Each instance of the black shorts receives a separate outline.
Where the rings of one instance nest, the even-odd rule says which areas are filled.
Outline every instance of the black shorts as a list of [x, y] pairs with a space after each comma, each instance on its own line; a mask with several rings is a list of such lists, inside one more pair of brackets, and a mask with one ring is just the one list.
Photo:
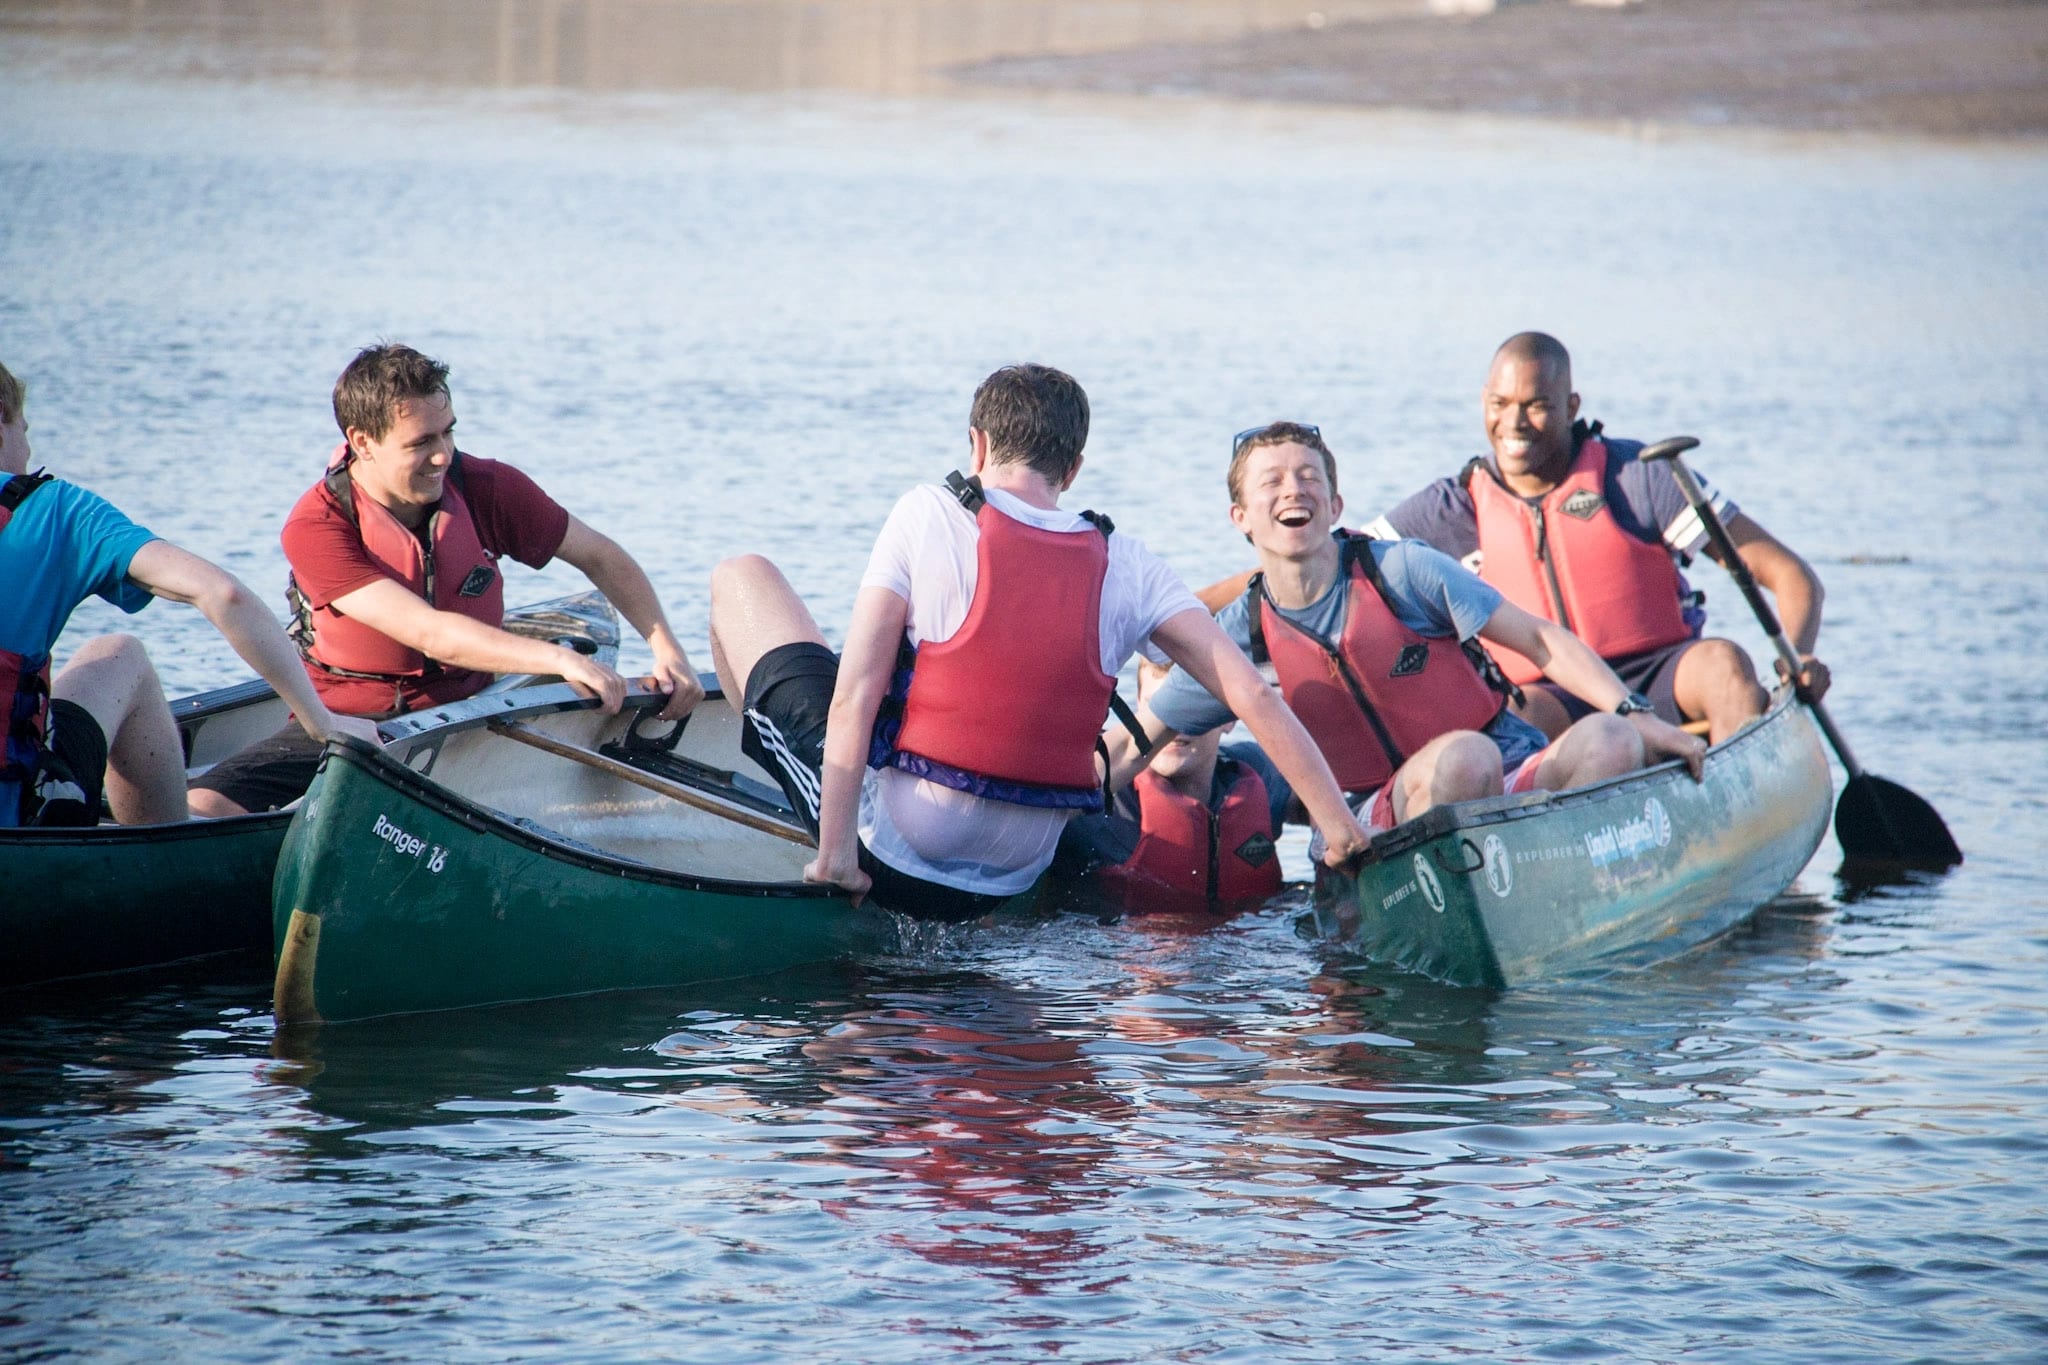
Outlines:
[[49, 705], [44, 750], [33, 778], [21, 795], [20, 824], [65, 827], [88, 827], [99, 823], [109, 751], [107, 738], [92, 713], [67, 699], [52, 699]]
[[[1684, 719], [1675, 698], [1675, 679], [1679, 657], [1702, 641], [1693, 639], [1609, 661], [1609, 665], [1628, 688], [1645, 696], [1652, 702], [1659, 717], [1674, 725], [1684, 724]], [[1538, 680], [1534, 685], [1552, 694], [1564, 707], [1570, 720], [1574, 722], [1593, 712], [1594, 708], [1557, 685], [1546, 680]]]
[[304, 795], [311, 782], [325, 748], [295, 721], [273, 735], [250, 746], [220, 762], [190, 784], [192, 788], [214, 791], [250, 812], [258, 813], [279, 809]]
[[[815, 838], [818, 831], [821, 772], [827, 722], [840, 660], [828, 648], [813, 642], [798, 642], [773, 648], [761, 657], [746, 682], [743, 703], [742, 751], [777, 779], [789, 803]], [[1010, 897], [972, 893], [919, 879], [880, 862], [864, 845], [859, 850], [860, 866], [872, 879], [871, 899], [881, 906], [923, 919], [962, 921], [978, 918], [1004, 904]]]

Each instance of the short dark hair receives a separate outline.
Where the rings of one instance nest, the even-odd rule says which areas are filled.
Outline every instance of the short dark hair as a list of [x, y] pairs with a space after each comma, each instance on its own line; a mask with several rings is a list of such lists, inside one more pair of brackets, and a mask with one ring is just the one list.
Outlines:
[[24, 410], [26, 388], [24, 384], [9, 372], [4, 365], [0, 365], [0, 420], [20, 420]]
[[1571, 373], [1570, 355], [1564, 345], [1549, 334], [1533, 331], [1525, 331], [1512, 336], [1497, 348], [1493, 363], [1497, 365], [1502, 358], [1537, 362], [1547, 378], [1561, 378], [1569, 388]]
[[1055, 483], [1066, 481], [1078, 465], [1089, 431], [1091, 409], [1081, 384], [1064, 372], [1040, 364], [1019, 364], [999, 369], [984, 380], [974, 394], [969, 424], [988, 436], [992, 463], [1023, 463]]
[[383, 343], [362, 349], [342, 372], [333, 389], [334, 416], [345, 437], [350, 429], [360, 429], [373, 440], [381, 440], [390, 429], [403, 403], [448, 394], [448, 367], [403, 344]]
[[1299, 444], [1319, 452], [1324, 463], [1330, 492], [1333, 496], [1338, 490], [1337, 473], [1334, 457], [1317, 428], [1293, 421], [1276, 421], [1246, 436], [1235, 448], [1226, 476], [1232, 506], [1240, 506], [1245, 463], [1254, 450], [1268, 446], [1286, 444]]

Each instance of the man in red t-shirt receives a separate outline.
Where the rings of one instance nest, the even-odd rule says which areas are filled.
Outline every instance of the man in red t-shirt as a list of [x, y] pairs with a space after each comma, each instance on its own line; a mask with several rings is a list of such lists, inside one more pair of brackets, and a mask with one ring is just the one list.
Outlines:
[[[447, 367], [406, 346], [387, 344], [360, 351], [335, 384], [333, 410], [344, 437], [325, 476], [294, 505], [283, 530], [299, 646], [309, 676], [328, 707], [340, 714], [381, 718], [468, 697], [502, 673], [558, 674], [615, 713], [627, 687], [619, 673], [575, 650], [503, 631], [502, 555], [539, 569], [558, 556], [583, 571], [647, 640], [656, 661], [653, 683], [670, 696], [660, 715], [672, 719], [689, 712], [704, 692], [643, 570], [622, 547], [575, 518], [518, 469], [456, 452]], [[322, 749], [290, 727], [218, 765], [193, 785], [193, 813], [219, 816], [276, 808], [304, 793]]]

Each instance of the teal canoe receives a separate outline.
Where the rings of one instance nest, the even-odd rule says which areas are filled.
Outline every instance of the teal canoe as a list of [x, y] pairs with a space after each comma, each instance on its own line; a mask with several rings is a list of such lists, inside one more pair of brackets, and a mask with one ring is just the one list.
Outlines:
[[[0, 989], [155, 965], [224, 951], [268, 949], [272, 941], [268, 891], [292, 813], [288, 810], [217, 820], [134, 826], [107, 824], [81, 829], [0, 828]], [[289, 711], [265, 683], [253, 681], [172, 702], [190, 776], [284, 727]], [[507, 629], [555, 640], [608, 660], [616, 657], [617, 618], [600, 594], [588, 593], [522, 609], [508, 616]], [[424, 744], [434, 725], [434, 712], [407, 718], [400, 744]], [[524, 676], [499, 680], [486, 695], [502, 697], [536, 681]]]
[[447, 708], [429, 743], [401, 758], [355, 741], [334, 742], [286, 837], [274, 883], [275, 1017], [280, 1027], [618, 990], [696, 984], [783, 971], [898, 942], [896, 917], [800, 879], [814, 846], [766, 775], [740, 754], [738, 714], [715, 690], [678, 726], [654, 718], [662, 698], [636, 692], [619, 715], [607, 716], [579, 698], [554, 704], [536, 692], [520, 713]]
[[1378, 960], [1461, 985], [1501, 987], [1655, 962], [1728, 930], [1787, 887], [1811, 858], [1827, 826], [1832, 788], [1825, 752], [1808, 712], [1783, 690], [1762, 719], [1708, 751], [1702, 783], [1675, 761], [1591, 787], [1441, 806], [1375, 838], [1369, 861], [1350, 875], [1320, 868], [1314, 896], [1316, 926], [1325, 937]]

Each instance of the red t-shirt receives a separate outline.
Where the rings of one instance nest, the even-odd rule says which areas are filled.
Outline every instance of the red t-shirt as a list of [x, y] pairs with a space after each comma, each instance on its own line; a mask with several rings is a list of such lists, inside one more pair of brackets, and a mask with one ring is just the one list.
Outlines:
[[[461, 458], [462, 489], [483, 547], [495, 555], [508, 556], [539, 570], [553, 559], [568, 531], [569, 513], [526, 475], [509, 465], [464, 454]], [[358, 530], [325, 491], [324, 483], [316, 483], [291, 509], [280, 538], [297, 587], [313, 606], [321, 608], [389, 574], [370, 557]], [[326, 705], [340, 713], [376, 716], [454, 701], [474, 694], [493, 679], [490, 673], [452, 667], [400, 682], [335, 677], [309, 665], [308, 674]]]

